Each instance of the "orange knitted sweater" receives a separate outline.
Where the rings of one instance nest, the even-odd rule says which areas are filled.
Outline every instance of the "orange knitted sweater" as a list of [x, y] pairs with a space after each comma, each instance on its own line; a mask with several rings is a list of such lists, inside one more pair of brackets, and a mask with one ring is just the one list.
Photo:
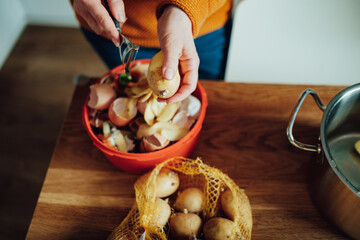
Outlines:
[[[192, 30], [194, 38], [213, 31], [224, 26], [230, 17], [232, 4], [232, 0], [123, 0], [124, 2], [127, 20], [123, 26], [122, 29], [123, 34], [131, 40], [135, 44], [146, 47], [159, 47], [159, 42], [157, 34], [157, 20], [160, 16], [165, 5], [172, 4], [177, 6], [183, 10], [189, 17], [192, 23]], [[84, 20], [78, 15], [76, 15], [81, 25], [86, 28], [90, 29]], [[73, 0], [70, 0], [72, 5]]]

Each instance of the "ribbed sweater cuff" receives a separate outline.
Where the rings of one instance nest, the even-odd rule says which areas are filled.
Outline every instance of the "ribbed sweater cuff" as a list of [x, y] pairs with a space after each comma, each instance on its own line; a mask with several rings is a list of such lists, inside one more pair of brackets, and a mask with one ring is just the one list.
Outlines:
[[187, 1], [186, 4], [181, 1], [175, 0], [165, 0], [160, 3], [157, 7], [156, 12], [156, 16], [158, 19], [161, 15], [166, 5], [175, 5], [182, 9], [188, 16], [192, 24], [192, 33], [194, 38], [198, 36], [201, 27], [205, 20], [208, 13], [208, 9], [201, 9], [201, 6], [199, 6], [200, 1]]

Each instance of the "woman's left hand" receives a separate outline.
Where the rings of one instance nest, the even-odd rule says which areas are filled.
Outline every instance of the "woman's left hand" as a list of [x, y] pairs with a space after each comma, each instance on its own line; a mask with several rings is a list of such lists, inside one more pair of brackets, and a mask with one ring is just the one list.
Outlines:
[[172, 79], [178, 67], [180, 72], [181, 78], [180, 88], [175, 95], [167, 99], [159, 99], [159, 101], [166, 101], [167, 103], [171, 103], [181, 101], [190, 95], [196, 88], [198, 79], [199, 59], [194, 42], [192, 31], [192, 24], [187, 14], [175, 5], [168, 5], [164, 10], [158, 21], [157, 29], [161, 48], [164, 54], [164, 59], [162, 67], [162, 74], [165, 79]]

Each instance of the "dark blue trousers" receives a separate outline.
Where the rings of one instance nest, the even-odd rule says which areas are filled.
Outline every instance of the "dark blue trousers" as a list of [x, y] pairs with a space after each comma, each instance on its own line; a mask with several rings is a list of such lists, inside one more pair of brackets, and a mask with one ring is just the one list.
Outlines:
[[[220, 80], [224, 79], [225, 70], [228, 50], [231, 28], [231, 22], [229, 21], [225, 26], [208, 34], [199, 37], [195, 39], [195, 45], [200, 59], [199, 74], [199, 79], [216, 80]], [[91, 31], [81, 28], [82, 31], [85, 37], [105, 63], [109, 69], [116, 67], [121, 64], [118, 48], [115, 47], [112, 41], [97, 35]], [[157, 48], [153, 48], [141, 47], [137, 55], [136, 59], [150, 59], [161, 49]]]

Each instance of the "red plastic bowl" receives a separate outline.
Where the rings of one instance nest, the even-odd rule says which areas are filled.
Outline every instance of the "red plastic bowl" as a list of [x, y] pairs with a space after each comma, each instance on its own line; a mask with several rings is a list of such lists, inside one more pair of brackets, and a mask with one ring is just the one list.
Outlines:
[[[189, 156], [195, 147], [198, 140], [205, 116], [208, 101], [206, 93], [203, 87], [198, 82], [197, 87], [193, 93], [202, 103], [199, 117], [187, 135], [175, 143], [161, 150], [148, 153], [127, 153], [118, 151], [105, 146], [102, 141], [97, 138], [93, 131], [89, 121], [89, 109], [87, 105], [89, 99], [89, 95], [83, 107], [82, 116], [82, 120], [88, 134], [97, 148], [101, 150], [111, 163], [120, 169], [130, 173], [140, 174], [152, 168], [156, 165], [170, 158], [179, 156], [184, 157], [189, 157]], [[104, 77], [110, 74], [124, 72], [123, 67], [121, 65], [109, 71]], [[138, 60], [133, 63], [148, 63], [151, 61], [147, 59], [145, 60]]]

